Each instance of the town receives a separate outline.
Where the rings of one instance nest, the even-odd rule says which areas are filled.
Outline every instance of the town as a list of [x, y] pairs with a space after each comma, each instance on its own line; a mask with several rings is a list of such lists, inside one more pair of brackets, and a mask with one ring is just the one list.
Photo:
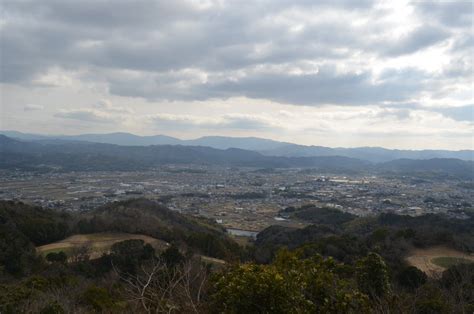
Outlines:
[[143, 197], [160, 201], [169, 208], [185, 214], [201, 216], [214, 220], [232, 232], [240, 232], [245, 231], [252, 235], [272, 225], [284, 225], [294, 227], [304, 227], [307, 223], [289, 218], [282, 211], [286, 208], [311, 204], [320, 207], [334, 208], [360, 216], [367, 216], [385, 212], [414, 216], [430, 213], [444, 213], [451, 218], [460, 219], [468, 218], [464, 211], [471, 210], [474, 199], [471, 183], [456, 179], [422, 178], [413, 176], [360, 174], [340, 174], [322, 173], [306, 169], [283, 169], [229, 168], [213, 166], [183, 165], [176, 166], [170, 165], [148, 171], [134, 172], [55, 172], [43, 173], [8, 170], [0, 172], [0, 198], [7, 200], [19, 200], [29, 204], [69, 211], [83, 211], [93, 209], [109, 202]]

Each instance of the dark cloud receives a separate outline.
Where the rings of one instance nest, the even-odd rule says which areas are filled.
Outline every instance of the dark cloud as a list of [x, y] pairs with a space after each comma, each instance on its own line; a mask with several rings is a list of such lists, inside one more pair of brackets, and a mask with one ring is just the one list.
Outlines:
[[229, 97], [237, 95], [244, 95], [250, 98], [270, 99], [279, 102], [292, 104], [313, 105], [329, 104], [350, 105], [364, 105], [377, 103], [385, 101], [402, 101], [407, 99], [419, 89], [422, 80], [415, 82], [398, 80], [393, 77], [379, 83], [371, 83], [371, 73], [351, 74], [337, 74], [334, 68], [321, 68], [318, 73], [305, 75], [294, 75], [283, 73], [270, 73], [247, 76], [238, 80], [228, 80], [211, 85], [209, 89], [214, 97]]
[[403, 37], [393, 41], [393, 43], [388, 44], [382, 52], [387, 55], [396, 56], [412, 53], [424, 49], [446, 39], [449, 35], [448, 31], [447, 31], [442, 28], [428, 25], [423, 26], [419, 27]]
[[474, 103], [469, 105], [455, 107], [451, 107], [439, 109], [435, 109], [434, 111], [436, 111], [442, 114], [447, 117], [448, 117], [457, 121], [464, 121], [474, 123]]
[[113, 79], [111, 85], [111, 92], [124, 96], [137, 97], [141, 94], [144, 98], [159, 100], [171, 100], [176, 99], [187, 100], [196, 99], [201, 100], [242, 96], [259, 99], [268, 99], [282, 103], [301, 105], [320, 105], [327, 104], [350, 105], [361, 105], [374, 104], [382, 102], [397, 102], [406, 101], [420, 89], [424, 83], [424, 76], [422, 72], [411, 70], [398, 71], [394, 70], [384, 72], [378, 82], [372, 82], [372, 76], [370, 72], [357, 74], [351, 73], [338, 74], [335, 67], [321, 67], [317, 73], [311, 74], [292, 74], [284, 72], [266, 72], [247, 75], [241, 78], [219, 78], [203, 83], [196, 83], [185, 86], [179, 87], [181, 81], [176, 78], [163, 85], [157, 77], [140, 77], [135, 80], [121, 80]]
[[[383, 73], [380, 78], [374, 76], [368, 60], [395, 57], [416, 52], [456, 36], [454, 46], [472, 47], [472, 42], [467, 39], [469, 28], [465, 32], [459, 31], [472, 16], [465, 4], [414, 4], [423, 22], [398, 40], [385, 36], [391, 31], [378, 21], [370, 22], [366, 25], [355, 23], [358, 18], [377, 17], [373, 2], [364, 0], [312, 1], [268, 0], [245, 2], [235, 0], [211, 2], [211, 6], [192, 1], [156, 1], [148, 0], [126, 1], [87, 0], [81, 1], [47, 0], [40, 1], [6, 0], [2, 2], [4, 23], [0, 29], [1, 43], [1, 81], [18, 84], [34, 84], [36, 78], [54, 68], [85, 71], [82, 79], [99, 81], [106, 84], [112, 94], [150, 99], [185, 100], [198, 100], [243, 96], [299, 105], [337, 104], [342, 105], [368, 105], [386, 102], [405, 102], [422, 93], [431, 92], [422, 72], [407, 70]], [[449, 79], [468, 75], [466, 69], [471, 64], [464, 53], [455, 57], [464, 63], [453, 62], [443, 74]], [[445, 77], [437, 77], [439, 86]]]

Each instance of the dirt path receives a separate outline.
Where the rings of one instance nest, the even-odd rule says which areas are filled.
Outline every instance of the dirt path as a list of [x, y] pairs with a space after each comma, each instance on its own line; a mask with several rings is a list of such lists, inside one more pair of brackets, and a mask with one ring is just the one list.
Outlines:
[[474, 262], [474, 254], [467, 254], [457, 250], [443, 246], [436, 246], [426, 249], [414, 249], [411, 253], [411, 255], [406, 258], [407, 262], [425, 272], [429, 277], [435, 277], [441, 274], [441, 273], [446, 269], [433, 263], [432, 264], [432, 259], [439, 257], [451, 257], [464, 258], [470, 260]]

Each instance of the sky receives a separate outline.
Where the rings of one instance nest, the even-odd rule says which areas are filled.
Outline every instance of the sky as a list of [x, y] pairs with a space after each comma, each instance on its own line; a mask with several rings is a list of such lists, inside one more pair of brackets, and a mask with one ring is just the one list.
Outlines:
[[266, 0], [210, 0], [206, 1], [106, 0], [1, 0], [0, 29], [0, 129], [43, 134], [68, 134], [127, 132], [142, 135], [164, 134], [186, 139], [209, 135], [262, 137], [308, 145], [336, 147], [376, 146], [405, 149], [474, 149], [474, 103], [473, 74], [474, 38], [473, 1]]

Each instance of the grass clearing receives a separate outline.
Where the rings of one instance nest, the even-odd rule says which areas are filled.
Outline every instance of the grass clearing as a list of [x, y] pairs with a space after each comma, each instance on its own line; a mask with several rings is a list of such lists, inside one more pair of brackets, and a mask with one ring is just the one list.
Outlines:
[[416, 267], [425, 272], [428, 276], [435, 277], [440, 275], [444, 270], [461, 261], [464, 263], [469, 262], [474, 262], [474, 255], [466, 253], [450, 248], [443, 246], [437, 246], [424, 249], [414, 249], [406, 259], [409, 264]]
[[69, 256], [77, 249], [83, 247], [87, 247], [90, 254], [90, 258], [92, 259], [100, 257], [103, 253], [107, 253], [113, 244], [119, 242], [132, 239], [139, 239], [153, 246], [158, 251], [166, 249], [168, 245], [166, 242], [149, 236], [138, 234], [116, 233], [94, 233], [92, 234], [82, 234], [74, 235], [60, 241], [37, 247], [36, 249], [38, 253], [44, 256], [52, 252], [58, 252], [62, 251]]
[[444, 268], [448, 268], [455, 265], [461, 264], [474, 263], [474, 261], [461, 257], [436, 257], [431, 260], [432, 263], [439, 266]]

